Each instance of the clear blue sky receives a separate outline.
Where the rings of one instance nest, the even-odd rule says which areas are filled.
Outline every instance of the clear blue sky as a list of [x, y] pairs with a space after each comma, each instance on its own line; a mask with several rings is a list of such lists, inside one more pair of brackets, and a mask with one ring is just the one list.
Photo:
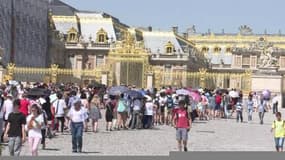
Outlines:
[[151, 25], [155, 29], [168, 30], [173, 26], [179, 26], [179, 32], [183, 32], [190, 26], [195, 25], [197, 32], [207, 32], [209, 28], [210, 30], [219, 33], [223, 28], [226, 33], [234, 33], [238, 32], [238, 27], [243, 24], [249, 25], [253, 30], [254, 33], [263, 33], [266, 28], [268, 33], [277, 33], [280, 28], [283, 34], [285, 33], [285, 0], [62, 0], [65, 2], [76, 8], [81, 10], [102, 11], [120, 19], [121, 22], [131, 26], [141, 26], [146, 27]]

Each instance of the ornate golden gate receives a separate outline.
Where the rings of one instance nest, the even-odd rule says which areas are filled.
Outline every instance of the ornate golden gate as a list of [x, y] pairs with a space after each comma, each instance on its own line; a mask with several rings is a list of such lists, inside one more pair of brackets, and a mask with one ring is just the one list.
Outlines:
[[[190, 86], [197, 89], [198, 87], [214, 89], [218, 87], [223, 88], [234, 88], [242, 90], [246, 93], [251, 90], [251, 77], [252, 73], [249, 69], [243, 73], [215, 73], [209, 72], [205, 69], [200, 69], [199, 72], [186, 72], [186, 71], [166, 73], [155, 69], [148, 63], [148, 57], [146, 53], [133, 52], [133, 54], [124, 54], [116, 52], [112, 52], [108, 58], [108, 65], [91, 70], [82, 70], [64, 69], [58, 68], [58, 65], [53, 65], [49, 68], [39, 68], [17, 67], [13, 64], [8, 64], [7, 69], [7, 73], [4, 77], [4, 80], [33, 81], [33, 75], [39, 75], [38, 77], [43, 78], [34, 80], [34, 81], [57, 82], [77, 82], [82, 84], [86, 80], [102, 82], [103, 75], [106, 75], [106, 85], [118, 85], [121, 83], [128, 85], [136, 85], [139, 87], [147, 87], [147, 76], [151, 75], [153, 79], [152, 87], [159, 88], [166, 86], [182, 87], [186, 86]], [[118, 63], [120, 71], [116, 73], [116, 67]], [[27, 79], [21, 79], [21, 77], [25, 77]], [[120, 80], [116, 80], [119, 76]]]
[[[179, 72], [165, 73], [160, 70], [155, 70], [154, 73], [154, 87], [159, 88], [163, 87], [164, 86], [168, 86], [181, 87], [190, 86], [194, 88], [202, 87], [203, 88], [214, 89], [218, 87], [221, 88], [233, 88], [241, 90], [246, 93], [247, 93], [252, 90], [251, 89], [251, 78], [252, 72], [249, 70], [244, 71], [246, 72], [240, 73], [218, 73], [208, 72], [207, 69], [202, 68], [197, 72], [189, 72], [183, 71]], [[171, 77], [171, 79], [167, 81], [164, 77]]]
[[130, 32], [125, 32], [124, 35], [124, 40], [121, 42], [116, 42], [115, 46], [113, 46], [113, 48], [110, 52], [108, 56], [107, 62], [110, 73], [110, 85], [119, 85], [123, 84], [128, 85], [135, 85], [138, 87], [146, 87], [146, 73], [147, 73], [151, 70], [151, 66], [149, 64], [149, 55], [145, 50], [142, 42], [135, 42]]
[[102, 74], [105, 74], [104, 69], [103, 71], [104, 66], [97, 68], [93, 70], [83, 70], [65, 69], [59, 68], [58, 65], [54, 64], [49, 68], [38, 68], [20, 67], [16, 67], [15, 64], [9, 63], [7, 67], [7, 73], [4, 77], [4, 81], [10, 80], [14, 80], [32, 82], [50, 82], [54, 83], [58, 82], [62, 83], [63, 82], [77, 82], [82, 84], [85, 80], [101, 82]]

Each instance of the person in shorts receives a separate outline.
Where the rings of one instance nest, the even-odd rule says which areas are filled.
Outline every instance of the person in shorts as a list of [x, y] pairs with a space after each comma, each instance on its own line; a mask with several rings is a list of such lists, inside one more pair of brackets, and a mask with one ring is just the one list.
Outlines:
[[281, 118], [281, 114], [282, 113], [278, 112], [276, 114], [276, 119], [272, 124], [271, 132], [275, 131], [274, 135], [276, 151], [279, 152], [283, 152], [283, 148], [285, 133], [285, 120], [282, 120]]
[[191, 119], [188, 113], [186, 107], [185, 109], [185, 104], [186, 104], [184, 100], [180, 100], [182, 101], [179, 101], [179, 108], [175, 114], [173, 120], [173, 124], [176, 129], [176, 138], [178, 143], [178, 147], [179, 151], [182, 151], [182, 141], [183, 143], [184, 151], [186, 152], [188, 151], [187, 147], [188, 133], [190, 130], [192, 123]]

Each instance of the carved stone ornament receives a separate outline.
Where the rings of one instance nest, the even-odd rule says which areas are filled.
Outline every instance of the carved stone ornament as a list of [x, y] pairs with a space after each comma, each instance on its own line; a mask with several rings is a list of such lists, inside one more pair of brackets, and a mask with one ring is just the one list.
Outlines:
[[252, 34], [253, 33], [251, 28], [250, 27], [246, 25], [243, 25], [239, 27], [240, 34], [245, 35]]

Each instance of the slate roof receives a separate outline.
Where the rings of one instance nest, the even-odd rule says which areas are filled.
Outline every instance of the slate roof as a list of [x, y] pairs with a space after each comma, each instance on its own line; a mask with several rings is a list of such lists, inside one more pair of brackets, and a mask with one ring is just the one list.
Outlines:
[[113, 22], [111, 18], [105, 18], [103, 17], [103, 13], [86, 13], [78, 12], [76, 14], [79, 19], [80, 23], [81, 33], [82, 36], [85, 41], [89, 41], [89, 37], [91, 36], [92, 37], [92, 41], [95, 41], [97, 37], [97, 33], [102, 27], [106, 33], [107, 31], [107, 34], [110, 41], [111, 37], [112, 37], [115, 42], [116, 40], [116, 36], [114, 27]]
[[176, 51], [177, 53], [179, 49], [180, 51], [180, 53], [184, 53], [181, 46], [178, 41], [175, 35], [172, 31], [170, 32], [164, 31], [166, 32], [158, 31], [142, 31], [143, 33], [143, 38], [145, 45], [146, 48], [150, 49], [151, 53], [157, 53], [157, 52], [159, 48], [159, 52], [163, 54], [164, 53], [166, 53], [165, 49], [165, 45], [169, 42], [170, 42], [173, 44]]

